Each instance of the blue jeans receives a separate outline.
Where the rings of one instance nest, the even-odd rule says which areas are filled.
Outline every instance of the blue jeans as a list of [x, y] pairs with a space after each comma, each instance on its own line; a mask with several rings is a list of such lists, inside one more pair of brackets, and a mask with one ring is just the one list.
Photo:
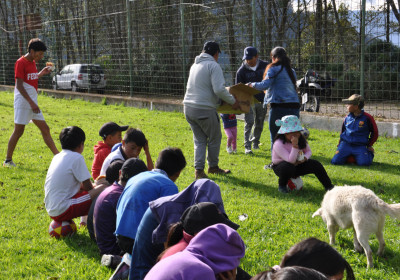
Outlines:
[[294, 115], [298, 117], [299, 117], [300, 113], [299, 109], [297, 108], [272, 107], [271, 105], [269, 116], [268, 122], [269, 120], [269, 125], [271, 141], [271, 150], [272, 152], [272, 148], [275, 137], [278, 132], [280, 128], [280, 127], [276, 126], [275, 122], [276, 120], [288, 115]]
[[331, 161], [332, 164], [339, 165], [345, 164], [347, 159], [350, 155], [353, 155], [356, 161], [356, 164], [359, 165], [363, 166], [367, 166], [371, 165], [374, 157], [374, 153], [368, 150], [366, 146], [358, 146], [350, 144], [344, 141], [341, 141], [334, 156]]
[[129, 280], [133, 280], [144, 279], [146, 275], [149, 271], [154, 265], [158, 256], [164, 249], [163, 244], [152, 244], [152, 234], [154, 230], [159, 224], [149, 207], [143, 217], [139, 225], [136, 235], [132, 253], [132, 263], [130, 267]]

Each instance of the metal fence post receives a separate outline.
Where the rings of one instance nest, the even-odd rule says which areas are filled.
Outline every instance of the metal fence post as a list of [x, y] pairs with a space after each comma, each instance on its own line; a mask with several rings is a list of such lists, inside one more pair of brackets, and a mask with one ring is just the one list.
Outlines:
[[128, 49], [129, 71], [130, 88], [129, 90], [131, 98], [133, 95], [133, 66], [132, 45], [132, 41], [131, 22], [131, 15], [130, 4], [130, 0], [126, 0], [127, 18], [127, 32], [128, 32], [127, 36], [128, 44], [127, 43]]
[[[51, 36], [53, 43], [52, 45], [56, 47], [54, 48], [58, 48], [57, 47], [55, 36], [55, 24], [53, 21], [52, 7], [56, 7], [56, 5], [51, 5], [51, 0], [49, 0], [49, 15], [50, 19], [49, 19], [51, 23], [53, 24], [49, 25], [51, 29]], [[54, 89], [57, 89], [57, 73], [59, 68], [58, 62], [57, 49], [54, 50], [53, 48], [51, 51], [52, 55], [53, 54], [55, 61], [54, 65], [55, 69], [54, 69], [56, 74], [55, 74], [54, 78], [55, 80], [55, 84]]]
[[[89, 27], [88, 8], [88, 0], [85, 0], [84, 3], [85, 22], [85, 35], [86, 49], [87, 63], [90, 64], [91, 62], [91, 57], [90, 44], [89, 31]], [[91, 89], [90, 85], [90, 81], [88, 84], [88, 91], [89, 93]], [[88, 72], [90, 71], [88, 67]]]
[[3, 42], [3, 34], [1, 34], [0, 38], [1, 46], [4, 46], [1, 48], [1, 52], [2, 68], [3, 84], [6, 85], [5, 70], [4, 54], [5, 44]]
[[183, 79], [184, 85], [183, 83], [184, 89], [185, 91], [186, 89], [186, 85], [187, 81], [186, 74], [186, 54], [185, 37], [185, 33], [184, 14], [184, 9], [183, 0], [180, 0], [180, 11], [181, 29], [181, 35], [182, 53], [182, 71]]
[[26, 32], [25, 23], [24, 6], [24, 2], [25, 1], [21, 0], [21, 22], [22, 27], [20, 27], [21, 36], [22, 42], [22, 54], [20, 55], [25, 55], [24, 50], [29, 48], [27, 48], [26, 39]]
[[256, 5], [255, 0], [252, 0], [252, 4], [251, 2], [252, 8], [252, 33], [253, 41], [252, 43], [254, 47], [258, 47], [256, 45], [256, 14]]
[[365, 22], [366, 4], [366, 0], [362, 0], [362, 4], [361, 11], [362, 9], [361, 28], [361, 49], [360, 68], [360, 95], [363, 96], [364, 96], [364, 70], [365, 64], [364, 66], [365, 60]]

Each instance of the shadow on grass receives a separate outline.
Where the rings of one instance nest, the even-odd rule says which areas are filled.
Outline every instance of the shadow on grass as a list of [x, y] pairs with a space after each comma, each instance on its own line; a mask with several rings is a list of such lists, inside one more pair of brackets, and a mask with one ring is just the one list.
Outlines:
[[312, 158], [321, 162], [324, 166], [325, 167], [329, 165], [338, 167], [355, 169], [364, 170], [373, 170], [385, 173], [387, 173], [395, 175], [399, 174], [399, 166], [395, 164], [386, 163], [378, 162], [374, 161], [371, 166], [361, 166], [354, 164], [335, 165], [331, 164], [331, 158], [329, 158], [317, 155], [313, 155]]
[[14, 105], [12, 103], [8, 104], [0, 102], [0, 106], [8, 107], [13, 108]]
[[[379, 245], [375, 239], [376, 242], [372, 242], [373, 239], [369, 238], [369, 242], [372, 252], [374, 267], [383, 266], [389, 267], [393, 269], [398, 273], [400, 272], [400, 267], [396, 265], [396, 260], [400, 258], [400, 252], [393, 251], [390, 247], [390, 245], [386, 244], [387, 245], [382, 256], [379, 256], [375, 253], [378, 251]], [[340, 236], [340, 232], [345, 230], [341, 229], [337, 237], [335, 246], [337, 246], [344, 250], [348, 250], [352, 251], [353, 256], [361, 255], [364, 256], [365, 263], [359, 263], [359, 265], [367, 267], [367, 259], [365, 255], [364, 251], [358, 252], [354, 249], [353, 240], [353, 236], [351, 233], [351, 237], [348, 238], [344, 236]], [[345, 229], [351, 231], [351, 229]], [[384, 267], [380, 268], [384, 270]]]
[[264, 170], [264, 172], [270, 172], [270, 174], [276, 178], [276, 185], [270, 186], [272, 185], [267, 184], [251, 182], [234, 176], [234, 174], [231, 174], [223, 176], [210, 176], [210, 179], [214, 181], [220, 185], [220, 181], [221, 182], [228, 186], [234, 191], [237, 190], [235, 186], [239, 186], [241, 188], [246, 189], [250, 188], [254, 190], [270, 197], [288, 200], [294, 200], [299, 203], [314, 203], [319, 206], [325, 193], [325, 191], [322, 185], [317, 189], [306, 188], [300, 191], [293, 191], [287, 194], [280, 193], [278, 190], [278, 177], [274, 174], [272, 170]]
[[82, 233], [78, 231], [74, 235], [68, 238], [66, 238], [62, 239], [68, 247], [70, 247], [72, 250], [80, 252], [88, 256], [94, 258], [98, 258], [100, 261], [100, 255], [96, 245], [90, 238], [87, 234]]

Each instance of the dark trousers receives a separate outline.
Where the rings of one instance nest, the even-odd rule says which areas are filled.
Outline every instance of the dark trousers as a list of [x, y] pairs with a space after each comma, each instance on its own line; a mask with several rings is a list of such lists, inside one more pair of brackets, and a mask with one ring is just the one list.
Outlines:
[[318, 160], [309, 159], [303, 163], [296, 166], [293, 164], [284, 161], [276, 165], [273, 165], [272, 168], [274, 172], [279, 178], [279, 186], [286, 186], [289, 179], [308, 174], [314, 174], [325, 188], [326, 189], [331, 189], [332, 183], [324, 167]]
[[127, 253], [131, 254], [133, 249], [133, 247], [135, 240], [128, 237], [123, 236], [121, 235], [117, 235], [117, 243], [119, 247], [120, 247], [123, 252], [123, 253]]

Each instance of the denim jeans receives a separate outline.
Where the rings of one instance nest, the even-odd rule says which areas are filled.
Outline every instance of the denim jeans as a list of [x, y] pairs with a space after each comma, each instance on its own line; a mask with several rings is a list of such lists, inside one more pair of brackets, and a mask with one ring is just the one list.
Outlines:
[[298, 117], [299, 117], [300, 113], [299, 109], [297, 108], [293, 108], [275, 107], [271, 107], [268, 122], [269, 120], [269, 125], [271, 141], [271, 150], [272, 152], [272, 148], [274, 139], [280, 128], [279, 126], [276, 126], [275, 121], [282, 118], [283, 117], [289, 115], [294, 115]]
[[154, 265], [158, 256], [164, 249], [163, 244], [152, 244], [152, 234], [154, 230], [158, 226], [158, 222], [149, 208], [148, 208], [143, 217], [140, 223], [137, 231], [132, 253], [132, 263], [130, 267], [129, 280], [133, 280], [143, 279], [149, 271]]

